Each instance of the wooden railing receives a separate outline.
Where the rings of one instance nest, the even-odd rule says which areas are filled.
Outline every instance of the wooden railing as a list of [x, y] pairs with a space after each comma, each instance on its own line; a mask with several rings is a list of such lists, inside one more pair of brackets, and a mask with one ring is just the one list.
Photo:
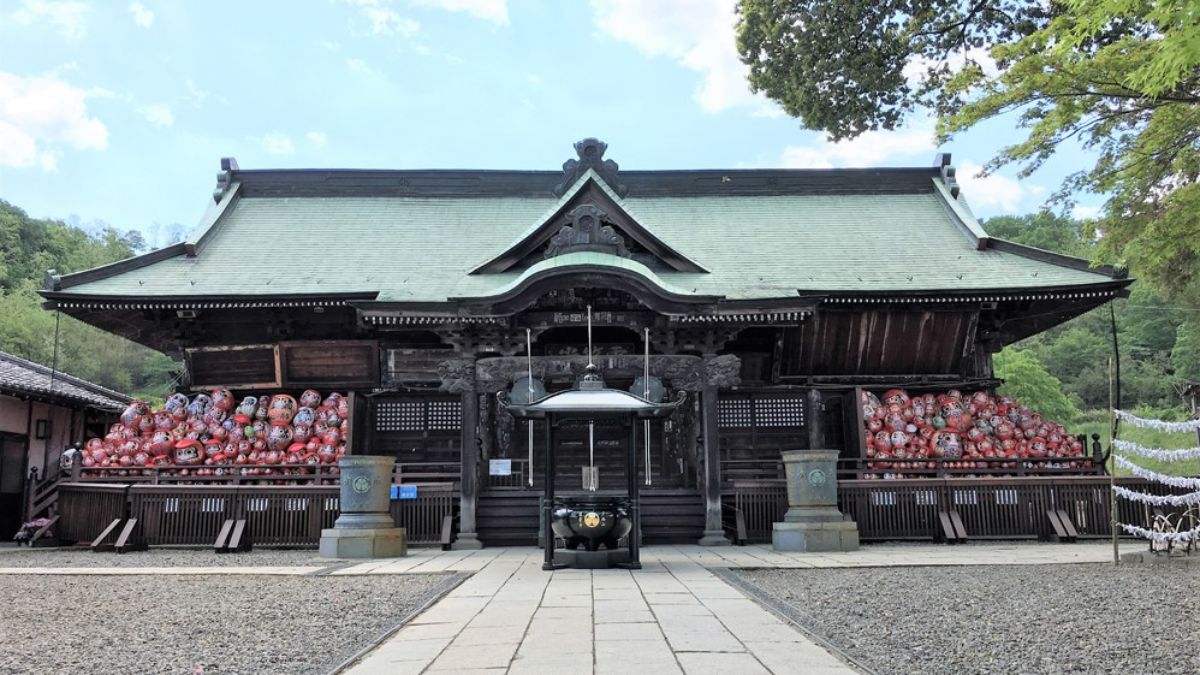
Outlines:
[[25, 485], [25, 500], [23, 506], [22, 520], [27, 522], [44, 517], [50, 517], [57, 513], [58, 487], [58, 477], [54, 472], [44, 478], [39, 478], [36, 468], [30, 472]]
[[889, 480], [895, 477], [901, 477], [907, 479], [921, 477], [972, 477], [981, 476], [994, 477], [1021, 476], [1095, 476], [1104, 474], [1104, 463], [1095, 461], [1091, 456], [1070, 458], [1031, 458], [1017, 459], [1007, 458], [956, 460], [930, 458], [917, 460], [909, 459], [873, 459], [858, 458], [838, 459], [839, 479], [878, 479]]
[[122, 518], [128, 514], [128, 494], [131, 484], [107, 483], [103, 484], [87, 483], [59, 483], [58, 513], [60, 517], [56, 534], [60, 541], [89, 541], [96, 536], [115, 519]]
[[[71, 482], [213, 485], [337, 485], [339, 479], [337, 466], [333, 464], [280, 464], [248, 466], [232, 465], [210, 466], [159, 465], [151, 467], [91, 467], [75, 469], [71, 475]], [[392, 478], [395, 484], [416, 483], [459, 483], [461, 466], [458, 462], [396, 462]], [[198, 474], [197, 469], [222, 470], [221, 474]]]
[[[838, 505], [843, 514], [857, 522], [862, 541], [911, 540], [937, 540], [942, 537], [941, 514], [956, 513], [970, 539], [1046, 539], [1055, 534], [1049, 511], [1064, 511], [1081, 538], [1111, 537], [1109, 479], [1091, 476], [1010, 476], [981, 478], [942, 477], [899, 480], [841, 480], [838, 484]], [[770, 541], [772, 524], [781, 520], [788, 507], [784, 480], [740, 481], [722, 494], [726, 508], [740, 514], [749, 541]], [[1149, 524], [1154, 516], [1146, 506], [1119, 499], [1118, 518], [1121, 522]], [[1171, 489], [1137, 478], [1117, 477], [1116, 484], [1155, 494], [1171, 494]]]
[[[246, 518], [248, 534], [255, 545], [274, 547], [316, 547], [323, 529], [332, 527], [338, 513], [340, 487], [324, 485], [262, 485], [136, 484], [83, 482], [60, 485], [60, 539], [76, 541], [88, 541], [102, 531], [113, 519], [127, 516], [138, 520], [138, 535], [147, 545], [212, 545], [225, 519]], [[391, 501], [390, 512], [397, 526], [406, 527], [408, 541], [413, 544], [441, 543], [444, 519], [456, 513], [458, 493], [453, 484], [419, 484], [416, 499]]]

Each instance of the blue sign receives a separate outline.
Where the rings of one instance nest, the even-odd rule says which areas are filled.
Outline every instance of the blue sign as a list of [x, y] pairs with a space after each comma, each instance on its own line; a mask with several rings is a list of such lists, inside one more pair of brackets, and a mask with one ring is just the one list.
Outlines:
[[390, 496], [392, 500], [408, 500], [417, 498], [417, 485], [392, 485], [391, 488]]

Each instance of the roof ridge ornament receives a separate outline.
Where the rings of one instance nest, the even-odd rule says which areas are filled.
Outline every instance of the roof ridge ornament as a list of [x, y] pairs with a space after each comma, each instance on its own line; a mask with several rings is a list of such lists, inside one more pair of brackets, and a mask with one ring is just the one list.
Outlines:
[[603, 223], [608, 214], [593, 203], [585, 203], [571, 210], [566, 216], [570, 222], [563, 224], [547, 244], [544, 257], [549, 258], [575, 251], [594, 251], [607, 253], [627, 258], [632, 256], [623, 237], [617, 233], [614, 227]]
[[593, 137], [588, 137], [573, 144], [579, 159], [570, 159], [563, 163], [563, 181], [554, 187], [554, 194], [561, 198], [581, 176], [591, 169], [620, 197], [624, 197], [628, 191], [626, 186], [619, 183], [618, 176], [619, 166], [615, 161], [602, 159], [609, 145]]
[[217, 183], [212, 196], [214, 203], [219, 203], [226, 193], [232, 188], [234, 181], [233, 173], [239, 170], [238, 164], [235, 158], [231, 157], [225, 157], [220, 160], [221, 171], [216, 175]]

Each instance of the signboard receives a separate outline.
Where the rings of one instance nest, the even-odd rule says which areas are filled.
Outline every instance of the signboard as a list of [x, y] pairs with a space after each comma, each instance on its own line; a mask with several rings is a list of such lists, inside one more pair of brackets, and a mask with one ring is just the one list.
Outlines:
[[489, 474], [493, 476], [510, 476], [512, 473], [511, 459], [491, 459], [489, 462]]
[[409, 500], [417, 498], [417, 485], [392, 485], [390, 496], [392, 500]]

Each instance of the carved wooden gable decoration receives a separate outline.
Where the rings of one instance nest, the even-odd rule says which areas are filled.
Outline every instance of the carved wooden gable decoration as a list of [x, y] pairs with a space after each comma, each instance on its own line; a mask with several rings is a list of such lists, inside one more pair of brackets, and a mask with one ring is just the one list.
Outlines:
[[649, 266], [682, 272], [708, 272], [704, 268], [669, 246], [637, 221], [621, 203], [627, 189], [619, 180], [617, 162], [603, 159], [607, 145], [593, 137], [574, 144], [580, 159], [569, 160], [563, 165], [564, 179], [554, 190], [561, 200], [552, 213], [504, 252], [475, 269], [474, 274], [502, 272], [566, 254], [584, 251], [603, 253], [637, 260]]

